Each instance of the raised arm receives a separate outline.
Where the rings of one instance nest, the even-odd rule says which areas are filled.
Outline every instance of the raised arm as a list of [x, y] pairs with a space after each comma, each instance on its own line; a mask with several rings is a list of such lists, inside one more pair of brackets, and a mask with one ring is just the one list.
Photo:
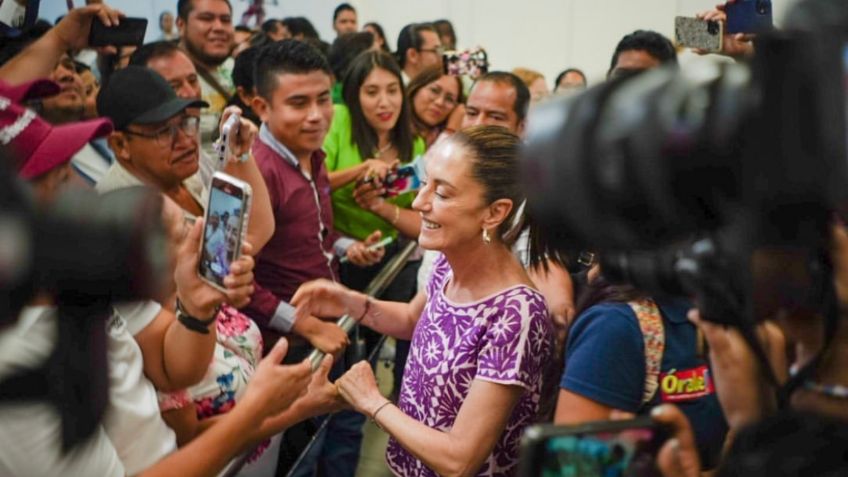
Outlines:
[[280, 413], [305, 392], [310, 378], [310, 368], [307, 362], [286, 366], [279, 365], [286, 353], [287, 347], [285, 340], [280, 340], [257, 368], [243, 397], [232, 411], [223, 416], [217, 423], [186, 446], [173, 453], [139, 475], [143, 477], [152, 477], [180, 475], [189, 477], [215, 475], [224, 468], [249, 441], [253, 431], [269, 416]]
[[107, 26], [119, 24], [122, 13], [101, 3], [70, 10], [56, 26], [47, 31], [44, 35], [6, 63], [0, 69], [0, 78], [13, 85], [49, 77], [58, 63], [61, 56], [70, 50], [77, 50], [86, 48], [93, 18], [97, 17]]
[[[270, 239], [275, 229], [275, 222], [269, 193], [266, 183], [250, 150], [258, 131], [255, 125], [242, 118], [239, 129], [238, 144], [235, 152], [237, 156], [247, 154], [247, 161], [229, 160], [225, 166], [223, 171], [248, 183], [252, 190], [252, 204], [248, 224], [247, 241], [252, 244], [257, 254]], [[225, 123], [229, 116], [234, 113], [241, 114], [240, 108], [235, 107], [228, 107], [222, 115], [221, 124]]]
[[426, 300], [425, 295], [421, 292], [409, 303], [385, 301], [373, 299], [362, 293], [351, 290], [337, 283], [323, 279], [305, 283], [298, 290], [290, 302], [297, 307], [297, 319], [312, 315], [322, 317], [337, 317], [347, 314], [362, 323], [380, 333], [402, 339], [410, 339]]
[[216, 332], [213, 319], [219, 305], [225, 301], [236, 307], [245, 306], [253, 289], [253, 262], [251, 246], [246, 243], [243, 248], [244, 254], [232, 264], [231, 272], [225, 279], [226, 293], [216, 290], [199, 278], [197, 272], [201, 234], [203, 229], [203, 221], [198, 219], [180, 247], [175, 275], [177, 295], [186, 313], [197, 320], [210, 320], [206, 327], [208, 334], [192, 330], [176, 320], [173, 312], [163, 309], [151, 322], [133, 336], [142, 350], [145, 373], [157, 388], [164, 391], [173, 391], [193, 385], [202, 379], [212, 358], [216, 339]]

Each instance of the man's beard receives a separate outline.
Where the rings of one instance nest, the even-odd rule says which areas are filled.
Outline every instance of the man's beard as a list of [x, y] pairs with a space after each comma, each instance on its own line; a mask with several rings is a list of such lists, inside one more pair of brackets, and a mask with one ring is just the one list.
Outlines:
[[187, 51], [192, 58], [206, 65], [211, 65], [218, 66], [224, 62], [229, 56], [229, 54], [218, 56], [212, 56], [203, 52], [201, 48], [196, 47], [186, 38], [183, 43]]

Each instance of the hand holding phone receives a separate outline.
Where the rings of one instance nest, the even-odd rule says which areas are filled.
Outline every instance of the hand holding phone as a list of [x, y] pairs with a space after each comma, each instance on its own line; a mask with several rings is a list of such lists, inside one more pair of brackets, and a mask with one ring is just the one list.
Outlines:
[[[389, 245], [393, 242], [393, 238], [390, 236], [384, 238], [378, 242], [370, 245], [365, 248], [365, 252], [374, 252], [379, 250]], [[350, 261], [350, 258], [346, 255], [340, 259], [340, 263], [346, 263]]]
[[488, 72], [489, 64], [486, 51], [480, 47], [459, 51], [447, 51], [443, 53], [443, 67], [445, 74], [456, 76], [466, 75], [473, 79], [475, 79]]
[[93, 18], [88, 39], [88, 46], [95, 47], [114, 46], [118, 47], [123, 46], [139, 46], [143, 43], [148, 21], [144, 18], [133, 18], [129, 17], [121, 18], [117, 25], [107, 26], [99, 16]]
[[217, 289], [224, 291], [224, 278], [230, 274], [230, 264], [239, 258], [241, 251], [241, 245], [246, 235], [248, 218], [250, 210], [252, 193], [250, 185], [245, 182], [221, 172], [216, 172], [213, 176], [205, 216], [203, 238], [200, 251], [201, 255], [198, 271], [201, 278]]
[[221, 134], [216, 144], [216, 148], [219, 156], [219, 161], [222, 165], [236, 156], [238, 143], [238, 138], [241, 121], [240, 120], [240, 115], [232, 112], [221, 128]]

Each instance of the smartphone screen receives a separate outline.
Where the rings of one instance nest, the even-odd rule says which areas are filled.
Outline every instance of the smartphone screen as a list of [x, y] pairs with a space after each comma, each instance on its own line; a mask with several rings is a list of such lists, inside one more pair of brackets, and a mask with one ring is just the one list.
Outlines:
[[630, 421], [620, 421], [597, 423], [574, 427], [564, 427], [544, 426], [548, 429], [539, 437], [527, 439], [523, 456], [522, 475], [549, 477], [568, 477], [572, 476], [591, 477], [657, 477], [662, 476], [656, 465], [656, 455], [665, 439], [664, 432], [647, 418], [640, 418]]
[[230, 272], [230, 264], [238, 258], [243, 224], [245, 213], [245, 192], [241, 187], [215, 174], [212, 179], [207, 212], [207, 219], [205, 224], [199, 269], [201, 277], [222, 288], [224, 279]]
[[392, 197], [408, 192], [416, 191], [420, 188], [421, 182], [417, 175], [414, 167], [411, 165], [402, 167], [388, 175], [385, 183], [386, 195]]

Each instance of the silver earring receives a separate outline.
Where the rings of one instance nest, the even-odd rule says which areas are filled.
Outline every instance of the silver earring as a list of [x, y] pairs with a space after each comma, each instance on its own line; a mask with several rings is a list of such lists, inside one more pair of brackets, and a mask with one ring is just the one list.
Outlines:
[[482, 234], [483, 240], [485, 244], [490, 244], [492, 241], [491, 237], [488, 230], [484, 228]]

